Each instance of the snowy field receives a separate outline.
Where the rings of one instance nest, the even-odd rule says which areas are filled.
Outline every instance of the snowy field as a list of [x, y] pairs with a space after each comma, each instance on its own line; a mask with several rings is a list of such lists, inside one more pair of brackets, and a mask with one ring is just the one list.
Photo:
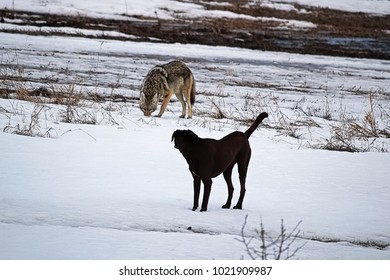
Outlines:
[[[56, 102], [40, 97], [29, 101], [12, 98], [0, 100], [0, 259], [217, 259], [228, 260], [249, 259], [244, 245], [239, 241], [244, 220], [248, 215], [245, 236], [253, 237], [261, 222], [270, 236], [278, 237], [282, 218], [288, 232], [300, 222], [298, 239], [291, 245], [291, 251], [302, 246], [293, 259], [390, 259], [390, 172], [389, 140], [384, 133], [390, 129], [390, 61], [263, 52], [215, 46], [147, 43], [127, 41], [101, 40], [76, 37], [34, 36], [0, 32], [0, 52], [2, 88], [29, 90], [43, 87], [50, 91], [105, 96], [107, 100], [100, 102], [89, 99]], [[201, 137], [218, 139], [235, 130], [246, 130], [252, 119], [264, 110], [271, 114], [251, 137], [252, 156], [247, 179], [247, 191], [242, 210], [222, 209], [228, 191], [222, 177], [217, 177], [214, 181], [207, 212], [191, 211], [193, 194], [192, 179], [185, 160], [170, 140], [175, 129], [191, 129]], [[184, 60], [194, 73], [198, 92], [193, 119], [179, 119], [181, 105], [174, 97], [162, 118], [145, 118], [138, 107], [139, 89], [143, 78], [154, 65], [168, 62], [173, 59]], [[105, 1], [106, 5], [92, 5], [90, 1], [31, 1], [29, 10], [115, 15], [123, 8], [134, 11], [134, 1]], [[146, 14], [159, 8], [169, 16], [169, 6], [195, 14], [198, 5], [173, 1], [148, 1], [133, 13]], [[388, 1], [360, 1], [364, 12], [390, 13]], [[337, 144], [341, 135], [348, 145], [360, 152], [353, 153], [324, 150]], [[0, 7], [25, 9], [25, 2], [0, 0]], [[238, 177], [234, 169], [233, 183], [236, 189], [233, 202], [237, 201]], [[323, 1], [334, 7], [342, 9], [336, 1]], [[28, 131], [33, 137], [19, 135], [21, 131]], [[126, 101], [116, 100], [115, 96], [125, 97]], [[353, 134], [352, 128], [366, 134]], [[370, 123], [367, 116], [376, 118]], [[346, 5], [354, 1], [342, 1]]]
[[[89, 0], [80, 2], [76, 0], [1, 0], [0, 3], [1, 8], [48, 13], [65, 14], [76, 14], [100, 17], [107, 17], [112, 18], [122, 14], [147, 16], [154, 17], [157, 13], [160, 18], [170, 18], [174, 17], [178, 14], [182, 14], [183, 17], [199, 17], [203, 16], [236, 17], [241, 15], [235, 15], [228, 12], [217, 13], [205, 10], [203, 5], [192, 3], [196, 1], [154, 0], [144, 1], [116, 0], [93, 2]], [[342, 1], [328, 0], [323, 0], [319, 1], [313, 0], [261, 0], [263, 1], [252, 0], [247, 3], [253, 5], [257, 5], [271, 7], [278, 9], [287, 10], [295, 9], [293, 3], [305, 5], [322, 7], [345, 11], [370, 13], [388, 15], [390, 12], [390, 5], [387, 0], [346, 0]], [[227, 1], [220, 4], [225, 5]]]

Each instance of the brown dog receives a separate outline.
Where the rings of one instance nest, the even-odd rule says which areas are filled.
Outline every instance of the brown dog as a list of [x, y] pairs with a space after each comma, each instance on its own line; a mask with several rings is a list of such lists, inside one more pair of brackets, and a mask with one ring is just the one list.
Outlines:
[[245, 133], [237, 131], [230, 134], [219, 140], [199, 138], [195, 133], [190, 130], [176, 130], [172, 136], [172, 142], [174, 139], [175, 148], [179, 149], [189, 165], [190, 172], [192, 172], [194, 189], [194, 201], [192, 210], [194, 211], [198, 208], [201, 180], [204, 185], [204, 193], [201, 211], [207, 211], [207, 207], [213, 178], [223, 173], [228, 189], [228, 196], [226, 204], [221, 208], [230, 208], [234, 189], [231, 178], [232, 170], [237, 162], [241, 188], [239, 199], [234, 209], [242, 209], [242, 205], [246, 189], [245, 185], [247, 170], [251, 155], [251, 150], [248, 139], [253, 132], [269, 114], [262, 112], [251, 126]]

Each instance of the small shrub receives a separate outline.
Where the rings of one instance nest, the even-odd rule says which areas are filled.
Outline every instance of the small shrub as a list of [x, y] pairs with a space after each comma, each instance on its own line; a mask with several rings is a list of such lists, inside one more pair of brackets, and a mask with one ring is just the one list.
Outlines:
[[284, 225], [283, 218], [281, 222], [280, 234], [277, 236], [273, 236], [266, 231], [263, 222], [260, 223], [260, 228], [255, 230], [256, 235], [253, 237], [247, 237], [245, 234], [245, 229], [247, 222], [248, 214], [245, 218], [244, 223], [241, 229], [241, 238], [239, 241], [243, 243], [245, 247], [246, 251], [250, 258], [254, 260], [256, 259], [267, 260], [271, 258], [275, 260], [279, 260], [283, 259], [287, 260], [292, 258], [296, 256], [297, 252], [302, 249], [305, 243], [299, 246], [294, 248], [292, 246], [299, 237], [300, 231], [298, 228], [301, 223], [301, 221], [294, 227], [292, 231], [288, 232]]

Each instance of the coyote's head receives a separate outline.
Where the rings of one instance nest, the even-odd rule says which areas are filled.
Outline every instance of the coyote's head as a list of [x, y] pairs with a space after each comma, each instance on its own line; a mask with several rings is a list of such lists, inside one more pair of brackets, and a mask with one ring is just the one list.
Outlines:
[[150, 116], [157, 108], [159, 99], [164, 95], [164, 91], [168, 88], [167, 79], [166, 81], [167, 75], [166, 71], [160, 67], [154, 67], [148, 74], [145, 78], [143, 82], [141, 87], [140, 98], [140, 108], [145, 116]]
[[152, 96], [148, 96], [144, 94], [141, 93], [140, 100], [140, 105], [139, 103], [140, 108], [144, 114], [144, 116], [151, 116], [152, 113], [157, 109], [158, 101], [159, 99], [158, 94], [156, 94]]

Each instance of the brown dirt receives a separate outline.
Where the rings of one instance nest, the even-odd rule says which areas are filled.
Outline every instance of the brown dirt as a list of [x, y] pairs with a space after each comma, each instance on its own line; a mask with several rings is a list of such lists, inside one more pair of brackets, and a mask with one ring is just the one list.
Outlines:
[[[136, 17], [129, 15], [127, 20], [121, 20], [89, 18], [81, 16], [69, 16], [33, 13], [21, 11], [0, 10], [0, 20], [15, 19], [20, 19], [20, 25], [60, 27], [70, 27], [110, 31], [116, 31], [135, 36], [135, 41], [157, 41], [170, 43], [174, 42], [213, 45], [219, 45], [271, 51], [282, 51], [309, 54], [332, 55], [365, 58], [390, 59], [390, 15], [380, 16], [368, 14], [346, 12], [323, 8], [317, 8], [299, 5], [295, 5], [296, 10], [306, 12], [285, 11], [255, 6], [244, 5], [246, 1], [232, 1], [232, 5], [219, 6], [210, 5], [210, 1], [201, 1], [207, 10], [218, 9], [255, 17], [262, 17], [303, 21], [310, 22], [317, 26], [316, 28], [304, 29], [299, 30], [282, 28], [284, 24], [278, 20], [210, 18], [183, 18], [178, 14], [176, 20], [166, 20], [155, 18]], [[34, 35], [57, 35], [70, 36], [59, 32], [35, 32], [29, 31], [28, 33]], [[122, 37], [116, 37], [120, 40], [129, 40]], [[99, 38], [107, 39], [103, 34]], [[75, 36], [86, 36], [80, 34]]]

